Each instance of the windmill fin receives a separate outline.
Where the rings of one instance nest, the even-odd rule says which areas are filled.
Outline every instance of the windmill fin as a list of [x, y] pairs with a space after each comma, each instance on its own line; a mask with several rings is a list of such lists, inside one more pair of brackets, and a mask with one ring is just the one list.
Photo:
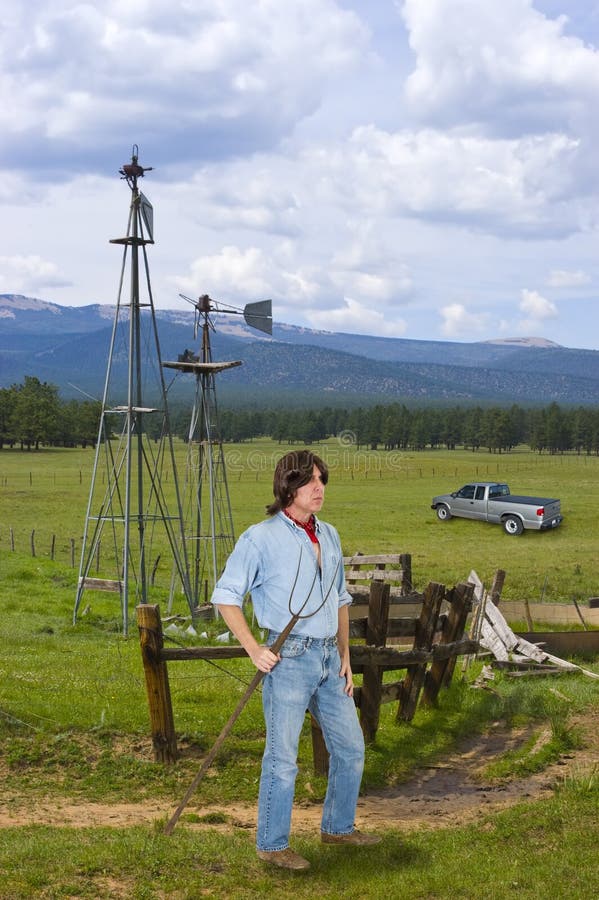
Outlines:
[[245, 322], [250, 326], [267, 334], [272, 335], [272, 302], [271, 299], [247, 304], [244, 309], [243, 313]]

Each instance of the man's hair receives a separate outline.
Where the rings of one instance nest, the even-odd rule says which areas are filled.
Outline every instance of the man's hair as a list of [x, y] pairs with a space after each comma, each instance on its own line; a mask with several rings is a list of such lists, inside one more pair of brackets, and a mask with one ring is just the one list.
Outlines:
[[328, 482], [328, 469], [323, 460], [311, 451], [305, 449], [303, 450], [289, 452], [278, 461], [274, 474], [273, 485], [273, 494], [275, 499], [266, 509], [267, 513], [272, 516], [291, 505], [299, 488], [309, 483], [312, 477], [315, 464], [321, 473], [323, 485]]

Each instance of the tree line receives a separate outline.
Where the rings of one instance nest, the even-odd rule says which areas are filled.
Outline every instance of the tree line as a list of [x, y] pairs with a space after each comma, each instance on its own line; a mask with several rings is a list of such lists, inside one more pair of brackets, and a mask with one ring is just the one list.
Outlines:
[[[309, 444], [333, 438], [360, 448], [414, 451], [440, 448], [453, 449], [457, 447], [501, 453], [523, 444], [538, 452], [560, 453], [569, 451], [599, 455], [599, 407], [562, 407], [553, 402], [544, 407], [527, 408], [514, 404], [510, 407], [492, 406], [409, 407], [403, 403], [380, 404], [364, 407], [273, 408], [255, 409], [228, 407], [220, 410], [218, 421], [221, 441], [237, 443], [264, 436], [283, 443]], [[102, 404], [91, 400], [60, 400], [58, 387], [27, 375], [23, 383], [0, 389], [0, 448], [19, 446], [23, 449], [38, 449], [41, 445], [70, 447], [94, 445], [97, 439]], [[178, 405], [171, 409], [170, 419], [172, 432], [184, 441], [188, 439], [190, 411], [188, 406]], [[150, 430], [162, 426], [149, 420], [145, 423]]]
[[[588, 454], [599, 454], [599, 408], [586, 407], [563, 408], [554, 402], [543, 408], [526, 408], [515, 404], [508, 408], [497, 406], [463, 406], [414, 408], [398, 403], [344, 409], [328, 407], [311, 409], [269, 409], [265, 410], [223, 409], [219, 416], [221, 440], [239, 442], [259, 437], [269, 437], [280, 442], [299, 442], [307, 444], [336, 437], [343, 443], [373, 449], [414, 451], [439, 448], [453, 449], [461, 447], [475, 451], [485, 449], [492, 453], [508, 452], [515, 447], [523, 444], [538, 452], [560, 453], [570, 451]], [[179, 412], [175, 418], [177, 433], [185, 440], [187, 436]]]
[[32, 376], [26, 376], [23, 383], [0, 389], [0, 449], [17, 446], [25, 450], [39, 449], [41, 445], [70, 447], [94, 445], [97, 439], [102, 404], [95, 401], [60, 400], [57, 387]]

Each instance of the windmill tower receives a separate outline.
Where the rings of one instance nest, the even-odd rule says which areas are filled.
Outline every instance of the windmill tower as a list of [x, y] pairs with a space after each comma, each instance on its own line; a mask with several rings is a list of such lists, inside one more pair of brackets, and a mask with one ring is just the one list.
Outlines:
[[[183, 519], [169, 419], [147, 255], [147, 245], [153, 244], [153, 208], [139, 188], [139, 181], [151, 167], [145, 168], [138, 164], [138, 147], [134, 145], [131, 163], [123, 166], [120, 173], [132, 192], [126, 237], [110, 241], [124, 247], [118, 295], [109, 350], [99, 429], [88, 504], [73, 619], [75, 623], [84, 593], [88, 590], [114, 591], [120, 595], [123, 633], [127, 635], [130, 592], [134, 593], [135, 603], [147, 603], [161, 556], [172, 555], [183, 593], [192, 612], [193, 607], [183, 530]], [[130, 288], [128, 299], [123, 297], [123, 285], [128, 271]]]
[[247, 324], [267, 334], [272, 334], [272, 304], [270, 300], [247, 304], [243, 310], [214, 301], [207, 295], [202, 295], [195, 301], [180, 295], [195, 307], [194, 340], [201, 328], [201, 347], [199, 355], [187, 350], [174, 362], [163, 362], [165, 367], [193, 374], [195, 378], [195, 392], [188, 436], [188, 449], [185, 484], [183, 488], [185, 532], [190, 562], [192, 598], [196, 607], [207, 601], [209, 592], [216, 582], [233, 547], [235, 539], [222, 438], [219, 426], [216, 391], [216, 377], [221, 371], [241, 365], [241, 361], [215, 362], [212, 358], [210, 332], [215, 330], [210, 313], [217, 312], [243, 316]]

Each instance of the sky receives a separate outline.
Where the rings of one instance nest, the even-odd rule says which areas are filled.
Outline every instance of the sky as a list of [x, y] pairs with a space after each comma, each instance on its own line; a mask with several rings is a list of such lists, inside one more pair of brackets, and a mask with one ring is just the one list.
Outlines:
[[274, 320], [311, 328], [413, 339], [473, 341], [538, 335], [568, 347], [599, 348], [599, 0], [153, 0], [94, 0], [94, 5], [73, 0], [4, 0], [0, 42], [0, 293], [21, 294], [69, 306], [116, 302], [123, 251], [108, 242], [126, 233], [131, 193], [118, 172], [138, 147], [140, 165], [151, 167], [140, 186], [154, 207], [154, 244], [147, 249], [154, 301], [160, 309], [190, 308], [179, 294], [194, 298], [206, 293], [217, 301], [240, 308], [247, 303], [272, 297]]

